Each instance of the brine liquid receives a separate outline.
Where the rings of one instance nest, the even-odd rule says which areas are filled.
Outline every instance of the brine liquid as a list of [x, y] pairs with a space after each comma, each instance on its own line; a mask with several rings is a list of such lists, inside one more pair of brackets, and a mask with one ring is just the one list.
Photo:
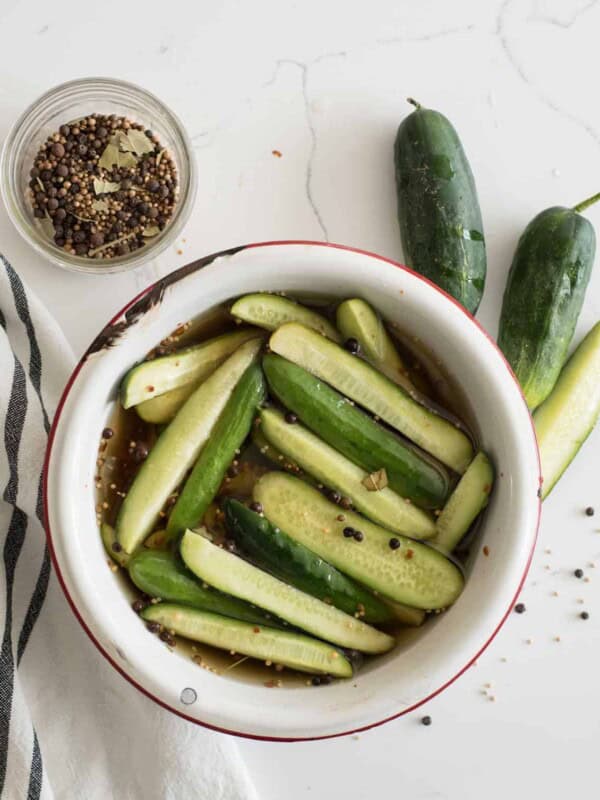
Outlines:
[[[122, 500], [141, 465], [140, 453], [151, 448], [159, 433], [157, 426], [142, 421], [134, 409], [125, 410], [115, 401], [114, 410], [105, 425], [114, 431], [112, 438], [100, 444], [97, 478], [97, 510], [101, 520], [114, 525]], [[431, 351], [406, 331], [394, 324], [387, 326], [409, 371], [411, 380], [416, 387], [423, 402], [432, 405], [455, 421], [476, 441], [477, 433], [466, 395]], [[193, 659], [198, 666], [235, 679], [275, 687], [305, 686], [310, 683], [310, 675], [285, 668], [281, 671], [252, 659], [177, 637], [176, 652]], [[180, 326], [150, 353], [149, 358], [159, 356], [233, 330], [238, 327], [228, 312], [228, 306], [222, 305]], [[254, 481], [264, 473], [277, 467], [265, 458], [251, 442], [243, 449], [238, 458], [241, 469], [239, 475], [226, 480], [220, 489], [219, 496], [232, 496], [245, 502], [250, 499]], [[361, 670], [368, 670], [371, 666], [410, 646], [428, 629], [434, 628], [437, 620], [427, 619], [421, 628], [385, 627], [396, 637], [397, 645], [388, 656], [367, 657]], [[339, 301], [328, 298], [302, 295], [294, 298], [329, 318], [335, 323], [335, 309]], [[202, 522], [211, 532], [216, 542], [222, 541], [225, 534], [217, 503], [213, 503]], [[119, 569], [119, 578], [124, 590], [133, 601], [141, 594], [129, 580], [126, 570]], [[166, 508], [154, 529], [159, 530], [165, 526], [168, 513]], [[467, 548], [461, 544], [463, 559], [468, 557]], [[469, 542], [474, 535], [472, 531], [465, 539]]]

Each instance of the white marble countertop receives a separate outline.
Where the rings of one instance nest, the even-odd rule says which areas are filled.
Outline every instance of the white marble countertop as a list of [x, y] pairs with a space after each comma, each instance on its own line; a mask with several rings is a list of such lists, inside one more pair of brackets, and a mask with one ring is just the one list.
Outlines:
[[[0, 8], [0, 50], [5, 68], [0, 83], [0, 141], [17, 114], [46, 88], [73, 77], [104, 74], [139, 82], [164, 99], [182, 118], [193, 139], [200, 173], [199, 200], [180, 242], [137, 273], [111, 277], [76, 276], [50, 267], [25, 246], [0, 210], [0, 248], [52, 309], [78, 354], [105, 321], [136, 292], [163, 274], [206, 253], [243, 242], [290, 238], [328, 239], [402, 259], [396, 220], [391, 147], [398, 123], [408, 111], [407, 94], [446, 113], [459, 129], [477, 179], [488, 246], [488, 283], [479, 318], [495, 334], [503, 286], [517, 237], [532, 216], [549, 205], [570, 205], [599, 190], [600, 111], [596, 102], [600, 3], [583, 0], [420, 0], [373, 0], [368, 3], [284, 0], [120, 3], [44, 3], [39, 0], [4, 0]], [[592, 797], [600, 729], [600, 503], [598, 481], [600, 433], [596, 431], [545, 507], [538, 550], [522, 597], [528, 612], [512, 616], [478, 664], [426, 708], [434, 723], [424, 729], [418, 712], [360, 736], [325, 742], [291, 745], [240, 742], [262, 800], [342, 797], [348, 800], [398, 796], [414, 800], [499, 800], [505, 797]], [[577, 335], [600, 317], [600, 273], [596, 267]], [[590, 582], [574, 579], [575, 567], [583, 567]], [[595, 519], [582, 514], [587, 505], [599, 506]], [[600, 226], [600, 208], [589, 210], [589, 218]], [[577, 616], [584, 607], [591, 613], [586, 623]]]

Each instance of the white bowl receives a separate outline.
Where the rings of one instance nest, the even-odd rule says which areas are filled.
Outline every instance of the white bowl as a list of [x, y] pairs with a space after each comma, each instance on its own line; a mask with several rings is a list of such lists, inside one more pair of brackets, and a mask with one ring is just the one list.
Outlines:
[[[328, 737], [362, 730], [410, 711], [451, 684], [478, 656], [496, 634], [511, 609], [526, 575], [535, 544], [540, 509], [539, 490], [541, 480], [537, 447], [530, 416], [515, 379], [495, 343], [469, 314], [431, 283], [406, 268], [375, 255], [337, 246], [306, 242], [278, 242], [237, 248], [206, 258], [182, 268], [140, 294], [100, 333], [73, 373], [62, 398], [51, 433], [46, 465], [45, 496], [48, 539], [57, 575], [76, 616], [101, 652], [132, 684], [165, 707], [191, 721], [223, 731], [256, 738], [292, 740]], [[95, 518], [94, 471], [98, 442], [116, 398], [118, 385], [126, 370], [181, 322], [239, 294], [260, 290], [323, 293], [340, 297], [361, 296], [432, 349], [465, 389], [486, 451], [491, 455], [498, 471], [496, 484], [470, 565], [465, 591], [451, 609], [413, 634], [400, 648], [373, 661], [353, 679], [317, 689], [305, 687], [272, 689], [202, 670], [186, 656], [173, 652], [148, 632], [130, 608], [118, 576], [108, 569]]]

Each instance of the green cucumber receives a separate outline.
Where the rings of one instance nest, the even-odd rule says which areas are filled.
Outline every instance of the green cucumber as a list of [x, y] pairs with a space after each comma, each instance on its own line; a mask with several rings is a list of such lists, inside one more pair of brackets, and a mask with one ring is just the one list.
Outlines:
[[116, 537], [115, 531], [113, 527], [106, 523], [102, 523], [100, 527], [101, 538], [106, 552], [113, 561], [118, 565], [122, 567], [127, 567], [130, 556], [122, 548]]
[[406, 264], [438, 285], [474, 315], [483, 295], [486, 273], [486, 254], [482, 220], [473, 174], [457, 133], [448, 119], [439, 112], [423, 108], [412, 100], [408, 100], [417, 107], [399, 126], [395, 143], [394, 153], [399, 222], [404, 256]]
[[148, 607], [141, 614], [147, 622], [157, 622], [166, 629], [189, 639], [219, 648], [310, 673], [331, 675], [336, 677], [345, 678], [352, 676], [352, 666], [340, 651], [325, 643], [302, 634], [261, 627], [211, 613], [173, 604], [159, 603]]
[[268, 354], [263, 359], [263, 367], [270, 389], [283, 404], [297, 414], [303, 423], [333, 447], [367, 472], [385, 468], [390, 487], [401, 495], [410, 499], [420, 507], [431, 509], [442, 507], [449, 491], [449, 477], [443, 467], [433, 464], [429, 458], [419, 453], [346, 400], [343, 396], [299, 366], [275, 354]]
[[129, 408], [190, 383], [198, 385], [214, 371], [230, 354], [247, 341], [261, 336], [261, 332], [251, 328], [247, 328], [225, 334], [180, 351], [140, 363], [131, 369], [126, 375], [121, 384], [121, 401], [124, 408]]
[[235, 317], [270, 331], [274, 331], [283, 324], [290, 322], [298, 322], [332, 340], [338, 342], [342, 340], [336, 329], [325, 317], [286, 297], [278, 295], [263, 293], [244, 295], [234, 303], [231, 309], [231, 314]]
[[187, 527], [195, 527], [202, 519], [206, 511], [216, 495], [227, 470], [250, 431], [257, 407], [265, 397], [265, 382], [259, 364], [251, 364], [243, 374], [228, 401], [180, 494], [169, 517], [167, 528], [168, 535], [173, 536], [184, 531]]
[[494, 469], [489, 459], [485, 453], [479, 452], [465, 472], [444, 507], [436, 523], [437, 532], [435, 537], [432, 541], [441, 549], [447, 552], [452, 552], [479, 514], [488, 503], [494, 480]]
[[416, 402], [406, 391], [364, 361], [306, 327], [295, 323], [288, 323], [271, 335], [269, 344], [272, 351], [292, 361], [330, 384], [335, 388], [394, 427], [423, 449], [457, 472], [463, 473], [473, 457], [472, 445], [467, 436], [452, 423]]
[[369, 476], [366, 472], [300, 424], [288, 424], [280, 411], [269, 408], [260, 410], [261, 431], [268, 441], [295, 461], [316, 479], [350, 499], [355, 507], [367, 517], [389, 529], [419, 539], [435, 536], [435, 523], [428, 514], [387, 487], [374, 491], [369, 490], [362, 482]]
[[395, 619], [403, 625], [413, 627], [418, 627], [423, 624], [426, 618], [426, 612], [422, 609], [415, 608], [404, 604], [397, 603], [388, 599], [384, 599]]
[[207, 586], [203, 586], [174, 553], [149, 550], [142, 550], [130, 558], [127, 566], [130, 578], [139, 590], [152, 597], [220, 614], [254, 624], [267, 625], [279, 628], [290, 628], [287, 624], [280, 622], [267, 613], [239, 599], [219, 592]]
[[551, 392], [564, 365], [584, 298], [593, 265], [595, 252], [595, 233], [592, 224], [577, 212], [600, 198], [600, 194], [572, 208], [555, 207], [544, 210], [531, 221], [520, 238], [510, 270], [504, 295], [498, 341], [522, 388], [530, 410], [537, 408]]
[[337, 308], [336, 317], [336, 324], [342, 335], [346, 339], [354, 338], [358, 341], [363, 355], [380, 371], [393, 381], [408, 388], [413, 387], [407, 369], [381, 319], [372, 307], [363, 300], [358, 298], [344, 300]]
[[235, 386], [250, 364], [256, 360], [263, 341], [254, 339], [241, 345], [194, 393], [180, 410], [174, 419], [162, 433], [139, 470], [120, 508], [116, 526], [118, 540], [127, 553], [131, 553], [151, 532], [160, 512], [171, 494], [180, 484], [189, 468], [193, 465], [209, 437]]
[[[288, 535], [350, 576], [383, 596], [410, 606], [427, 610], [444, 608], [452, 604], [462, 591], [464, 581], [460, 570], [438, 551], [426, 545], [390, 532], [350, 511], [344, 511], [343, 520], [339, 520], [339, 508], [314, 489], [295, 477], [279, 472], [271, 472], [263, 476], [255, 486], [254, 499], [262, 504], [265, 515], [272, 524], [285, 530]], [[360, 543], [342, 534], [347, 526], [363, 532], [363, 539]], [[397, 550], [390, 547], [390, 538], [398, 539], [400, 546]]]
[[539, 447], [543, 479], [542, 498], [546, 497], [567, 468], [594, 427], [600, 414], [600, 321], [588, 333], [576, 349], [564, 368], [551, 394], [535, 412], [533, 416]]
[[368, 653], [380, 653], [388, 651], [395, 644], [392, 637], [297, 589], [252, 565], [236, 555], [218, 547], [203, 537], [188, 530], [181, 540], [181, 554], [188, 568], [209, 585], [259, 606], [298, 627], [326, 641], [345, 647]]
[[358, 614], [363, 621], [376, 624], [389, 622], [396, 617], [389, 606], [308, 549], [285, 534], [282, 530], [271, 525], [268, 519], [252, 511], [238, 501], [229, 499], [225, 502], [224, 509], [227, 528], [241, 549], [256, 565], [295, 587], [352, 615]]

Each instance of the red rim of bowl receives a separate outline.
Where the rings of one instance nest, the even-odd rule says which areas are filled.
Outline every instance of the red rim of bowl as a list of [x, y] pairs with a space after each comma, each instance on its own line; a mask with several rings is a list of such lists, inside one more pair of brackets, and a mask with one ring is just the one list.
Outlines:
[[[538, 511], [533, 542], [523, 573], [510, 604], [488, 639], [466, 664], [465, 666], [438, 688], [422, 699], [403, 710], [382, 719], [350, 730], [316, 736], [294, 737], [280, 737], [255, 734], [223, 728], [194, 718], [171, 706], [139, 684], [120, 667], [97, 640], [78, 610], [69, 592], [56, 557], [49, 520], [48, 505], [48, 471], [53, 442], [64, 405], [72, 387], [86, 360], [87, 350], [80, 359], [68, 380], [57, 407], [49, 435], [43, 470], [44, 521], [48, 546], [52, 561], [59, 583], [71, 609], [83, 629], [97, 649], [120, 675], [143, 694], [165, 709], [188, 721], [214, 731], [254, 740], [274, 742], [302, 742], [336, 738], [361, 732], [374, 728], [412, 712], [435, 697], [456, 681], [484, 652], [499, 632], [512, 610], [527, 577], [537, 542], [541, 513], [541, 497], [538, 501]], [[401, 269], [427, 284], [455, 305], [477, 327], [496, 349], [525, 402], [521, 388], [510, 366], [494, 340], [485, 329], [460, 303], [422, 275], [396, 261], [363, 249], [332, 243], [307, 240], [276, 240], [249, 244], [236, 249], [241, 250], [270, 246], [297, 245], [339, 249], [373, 258]], [[147, 287], [130, 301], [106, 324], [105, 329], [115, 323], [130, 308], [158, 284], [160, 280]], [[541, 465], [533, 421], [531, 420], [532, 430], [537, 454], [540, 489], [542, 484]], [[223, 250], [209, 256], [211, 261], [232, 251]]]

